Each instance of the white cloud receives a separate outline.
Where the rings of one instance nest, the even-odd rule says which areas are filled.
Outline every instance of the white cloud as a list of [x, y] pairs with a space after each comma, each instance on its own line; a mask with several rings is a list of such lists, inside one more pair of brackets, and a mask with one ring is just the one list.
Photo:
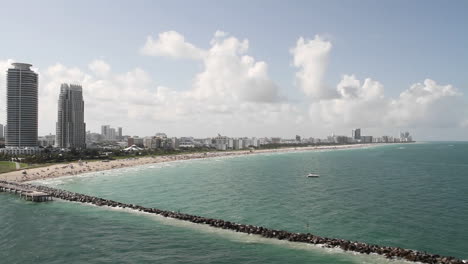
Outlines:
[[363, 84], [352, 75], [344, 75], [343, 78], [337, 86], [337, 91], [340, 95], [340, 98], [328, 99], [323, 99], [316, 102], [312, 102], [309, 111], [312, 119], [323, 123], [333, 127], [351, 127], [358, 126], [369, 127], [381, 125], [382, 120], [386, 113], [388, 102], [384, 97], [382, 84], [369, 78], [365, 80]]
[[[126, 133], [136, 133], [142, 135], [152, 134], [162, 130], [170, 134], [187, 135], [213, 134], [218, 132], [234, 136], [247, 135], [267, 135], [283, 125], [289, 127], [304, 118], [298, 108], [281, 100], [278, 87], [269, 77], [267, 64], [246, 54], [249, 47], [248, 40], [240, 40], [218, 30], [211, 42], [211, 47], [206, 50], [199, 50], [203, 56], [199, 58], [205, 68], [195, 76], [192, 86], [180, 91], [159, 85], [146, 71], [138, 67], [123, 73], [114, 73], [107, 61], [95, 60], [88, 65], [88, 69], [71, 68], [59, 63], [48, 67], [40, 77], [40, 133], [55, 131], [57, 102], [60, 84], [66, 82], [81, 84], [83, 88], [85, 104], [85, 119], [89, 130], [98, 131], [100, 125], [109, 123], [115, 126], [120, 125], [124, 126]], [[174, 52], [161, 52], [160, 55], [173, 56]], [[186, 47], [194, 46], [183, 41]], [[168, 35], [162, 32], [160, 36]]]
[[245, 54], [248, 50], [249, 46], [248, 40], [240, 40], [234, 37], [228, 37], [227, 33], [217, 31], [211, 43], [211, 48], [207, 51], [203, 61], [205, 69], [196, 76], [194, 84], [194, 95], [200, 99], [212, 99], [217, 100], [224, 97], [230, 98], [235, 101], [268, 102], [274, 102], [280, 99], [278, 86], [269, 78], [268, 71], [268, 66], [265, 62], [261, 61], [256, 62], [254, 58]]
[[[269, 78], [268, 71], [268, 65], [262, 61], [257, 61], [252, 57], [245, 54], [249, 48], [249, 43], [247, 39], [241, 40], [231, 36], [227, 33], [219, 30], [214, 33], [214, 37], [210, 42], [211, 47], [206, 50], [196, 48], [193, 44], [186, 42], [184, 36], [177, 32], [171, 31], [160, 33], [158, 39], [154, 42], [150, 36], [142, 50], [148, 55], [153, 55], [173, 57], [183, 57], [203, 60], [204, 71], [196, 75], [192, 94], [199, 100], [210, 100], [212, 104], [218, 102], [226, 103], [225, 101], [275, 102], [280, 100], [279, 87]], [[222, 97], [227, 99], [220, 100]]]
[[400, 126], [406, 125], [410, 124], [414, 126], [444, 127], [446, 126], [453, 127], [458, 125], [464, 113], [463, 112], [466, 107], [461, 100], [462, 95], [457, 89], [450, 85], [439, 85], [434, 81], [430, 79], [426, 79], [423, 83], [418, 83], [414, 84], [408, 89], [401, 93], [399, 97], [390, 101], [390, 110], [388, 114], [388, 122]]
[[[411, 86], [395, 98], [386, 97], [384, 87], [380, 82], [369, 78], [359, 80], [355, 75], [344, 75], [333, 90], [324, 85], [325, 73], [332, 44], [317, 36], [312, 41], [300, 38], [290, 51], [294, 59], [294, 65], [299, 68], [296, 75], [298, 88], [307, 96], [304, 101], [293, 103], [287, 101], [281, 96], [280, 89], [269, 76], [267, 62], [257, 60], [249, 54], [249, 40], [239, 39], [221, 31], [215, 32], [209, 48], [203, 50], [186, 41], [179, 33], [172, 31], [159, 34], [158, 39], [146, 44], [144, 49], [152, 55], [196, 59], [203, 68], [193, 79], [192, 85], [183, 90], [176, 90], [161, 85], [144, 69], [136, 67], [125, 72], [114, 72], [109, 64], [102, 60], [92, 60], [86, 68], [71, 67], [58, 63], [40, 72], [39, 99], [39, 114], [40, 134], [54, 132], [59, 88], [61, 83], [77, 83], [83, 86], [86, 112], [85, 117], [88, 129], [99, 132], [99, 125], [106, 124], [123, 127], [126, 134], [150, 135], [158, 131], [164, 131], [172, 135], [186, 135], [205, 136], [218, 133], [227, 134], [231, 136], [254, 135], [278, 136], [296, 133], [316, 136], [338, 130], [345, 131], [352, 127], [468, 127], [466, 100], [458, 90], [450, 85], [441, 85], [429, 79]], [[13, 61], [0, 61], [0, 94], [5, 94], [5, 72]], [[5, 110], [3, 106], [0, 112], [4, 117]], [[0, 96], [3, 105], [6, 96]]]
[[88, 66], [89, 69], [94, 73], [99, 76], [105, 76], [109, 73], [111, 69], [109, 64], [108, 64], [102, 60], [93, 60]]
[[228, 35], [228, 33], [220, 30], [217, 30], [214, 35], [216, 38], [224, 37]]
[[184, 36], [174, 31], [167, 31], [159, 34], [157, 39], [153, 39], [152, 36], [148, 36], [145, 45], [141, 49], [141, 53], [145, 55], [152, 56], [166, 56], [176, 58], [197, 59], [201, 59], [204, 55], [204, 51], [198, 48], [192, 44], [185, 41]]
[[302, 37], [298, 39], [295, 47], [289, 50], [293, 57], [294, 61], [293, 63], [295, 67], [299, 68], [299, 70], [296, 74], [296, 80], [297, 84], [308, 97], [315, 99], [322, 99], [334, 97], [336, 96], [335, 91], [327, 87], [324, 83], [324, 78], [328, 62], [328, 57], [332, 47], [332, 45], [329, 41], [325, 41], [322, 37], [316, 35], [313, 40], [307, 40]]
[[431, 79], [425, 79], [424, 84], [418, 83], [413, 85], [408, 89], [402, 92], [398, 98], [385, 98], [384, 93], [384, 88], [382, 84], [369, 78], [365, 80], [363, 85], [354, 75], [345, 75], [336, 88], [341, 97], [333, 99], [323, 99], [317, 102], [312, 102], [309, 111], [312, 119], [332, 127], [408, 127], [458, 127], [467, 105], [463, 106], [461, 95], [455, 88], [450, 85], [441, 86]]
[[361, 87], [361, 82], [353, 75], [344, 75], [342, 79], [337, 86], [337, 90], [339, 94], [340, 94], [342, 98], [358, 98], [369, 101], [370, 100], [382, 98], [384, 97], [384, 89], [382, 84], [369, 78], [365, 80], [363, 85]]
[[306, 40], [301, 37], [290, 51], [293, 56], [295, 66], [299, 68], [296, 74], [297, 86], [309, 97], [309, 115], [313, 123], [317, 125], [323, 125], [333, 128], [366, 127], [459, 127], [464, 113], [467, 111], [466, 101], [458, 90], [450, 85], [439, 85], [431, 79], [427, 79], [422, 83], [415, 84], [400, 94], [398, 98], [385, 98], [384, 87], [380, 82], [367, 78], [362, 82], [353, 75], [343, 75], [342, 79], [337, 85], [335, 90], [329, 89], [324, 82], [328, 59], [332, 44], [319, 36], [315, 36], [314, 40]]

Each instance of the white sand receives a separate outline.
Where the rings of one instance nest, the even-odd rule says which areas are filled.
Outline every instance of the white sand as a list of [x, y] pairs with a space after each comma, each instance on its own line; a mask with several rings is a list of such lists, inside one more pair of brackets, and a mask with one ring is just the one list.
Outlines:
[[240, 151], [217, 152], [213, 152], [186, 154], [171, 155], [163, 156], [149, 156], [138, 158], [133, 158], [113, 160], [106, 162], [100, 161], [84, 162], [74, 162], [67, 164], [57, 164], [44, 167], [18, 170], [16, 171], [0, 174], [0, 179], [2, 180], [22, 182], [27, 181], [65, 176], [76, 175], [83, 173], [108, 170], [118, 168], [129, 167], [153, 163], [157, 163], [180, 160], [207, 158], [230, 156], [249, 155], [261, 153], [286, 152], [322, 150], [327, 149], [340, 149], [361, 148], [365, 147], [376, 146], [376, 144], [354, 144], [352, 145], [326, 146], [309, 147], [287, 148], [273, 149], [255, 150], [251, 153], [250, 150]]

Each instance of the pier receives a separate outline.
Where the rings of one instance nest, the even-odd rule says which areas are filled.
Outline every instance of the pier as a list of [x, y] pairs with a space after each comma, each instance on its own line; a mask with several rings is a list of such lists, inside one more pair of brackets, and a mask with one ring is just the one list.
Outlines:
[[41, 202], [50, 201], [52, 200], [52, 196], [47, 193], [35, 190], [30, 189], [24, 186], [19, 186], [14, 184], [6, 183], [0, 183], [0, 192], [8, 192], [16, 194], [18, 194], [20, 197], [30, 201], [37, 202]]
[[443, 256], [404, 248], [383, 246], [361, 242], [317, 236], [310, 233], [295, 233], [282, 230], [277, 230], [260, 226], [243, 224], [217, 219], [152, 208], [144, 207], [139, 205], [122, 203], [115, 201], [54, 188], [43, 186], [3, 181], [0, 180], [0, 185], [3, 190], [30, 192], [34, 191], [38, 193], [45, 194], [51, 197], [69, 201], [102, 206], [126, 208], [147, 213], [209, 226], [248, 234], [257, 235], [267, 238], [282, 240], [293, 242], [313, 244], [326, 248], [338, 248], [347, 251], [357, 252], [363, 254], [376, 254], [384, 256], [389, 259], [402, 259], [415, 262], [434, 264], [466, 264], [468, 261], [449, 256]]

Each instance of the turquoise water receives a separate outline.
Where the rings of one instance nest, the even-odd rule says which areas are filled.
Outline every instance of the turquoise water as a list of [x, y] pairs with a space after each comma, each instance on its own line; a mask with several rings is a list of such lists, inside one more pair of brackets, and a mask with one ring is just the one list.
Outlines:
[[[468, 143], [442, 142], [418, 144], [388, 145], [364, 149], [268, 154], [156, 164], [83, 175], [79, 177], [54, 179], [40, 182], [56, 187], [115, 200], [249, 224], [300, 232], [310, 232], [318, 235], [414, 249], [468, 259]], [[50, 203], [35, 204], [21, 200], [11, 194], [0, 194], [0, 263], [248, 263], [388, 263], [383, 257], [360, 255], [306, 245], [265, 239], [125, 210], [108, 209], [73, 203], [57, 201]], [[322, 177], [312, 179], [304, 176], [311, 172], [318, 173]]]

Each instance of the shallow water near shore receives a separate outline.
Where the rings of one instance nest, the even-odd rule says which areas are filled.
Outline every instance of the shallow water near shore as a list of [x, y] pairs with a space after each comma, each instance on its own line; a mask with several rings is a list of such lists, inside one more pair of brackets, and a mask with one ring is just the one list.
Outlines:
[[[244, 223], [297, 232], [310, 232], [318, 235], [414, 249], [468, 259], [468, 205], [468, 143], [441, 142], [420, 144], [390, 145], [372, 148], [314, 152], [280, 153], [154, 164], [48, 180], [39, 183], [114, 200]], [[308, 245], [266, 239], [143, 214], [56, 201], [51, 203], [35, 204], [23, 201], [10, 194], [0, 194], [0, 259], [6, 263], [188, 263], [389, 263], [380, 256], [357, 255], [336, 250], [321, 249]], [[310, 172], [320, 174], [320, 178], [305, 178]]]

